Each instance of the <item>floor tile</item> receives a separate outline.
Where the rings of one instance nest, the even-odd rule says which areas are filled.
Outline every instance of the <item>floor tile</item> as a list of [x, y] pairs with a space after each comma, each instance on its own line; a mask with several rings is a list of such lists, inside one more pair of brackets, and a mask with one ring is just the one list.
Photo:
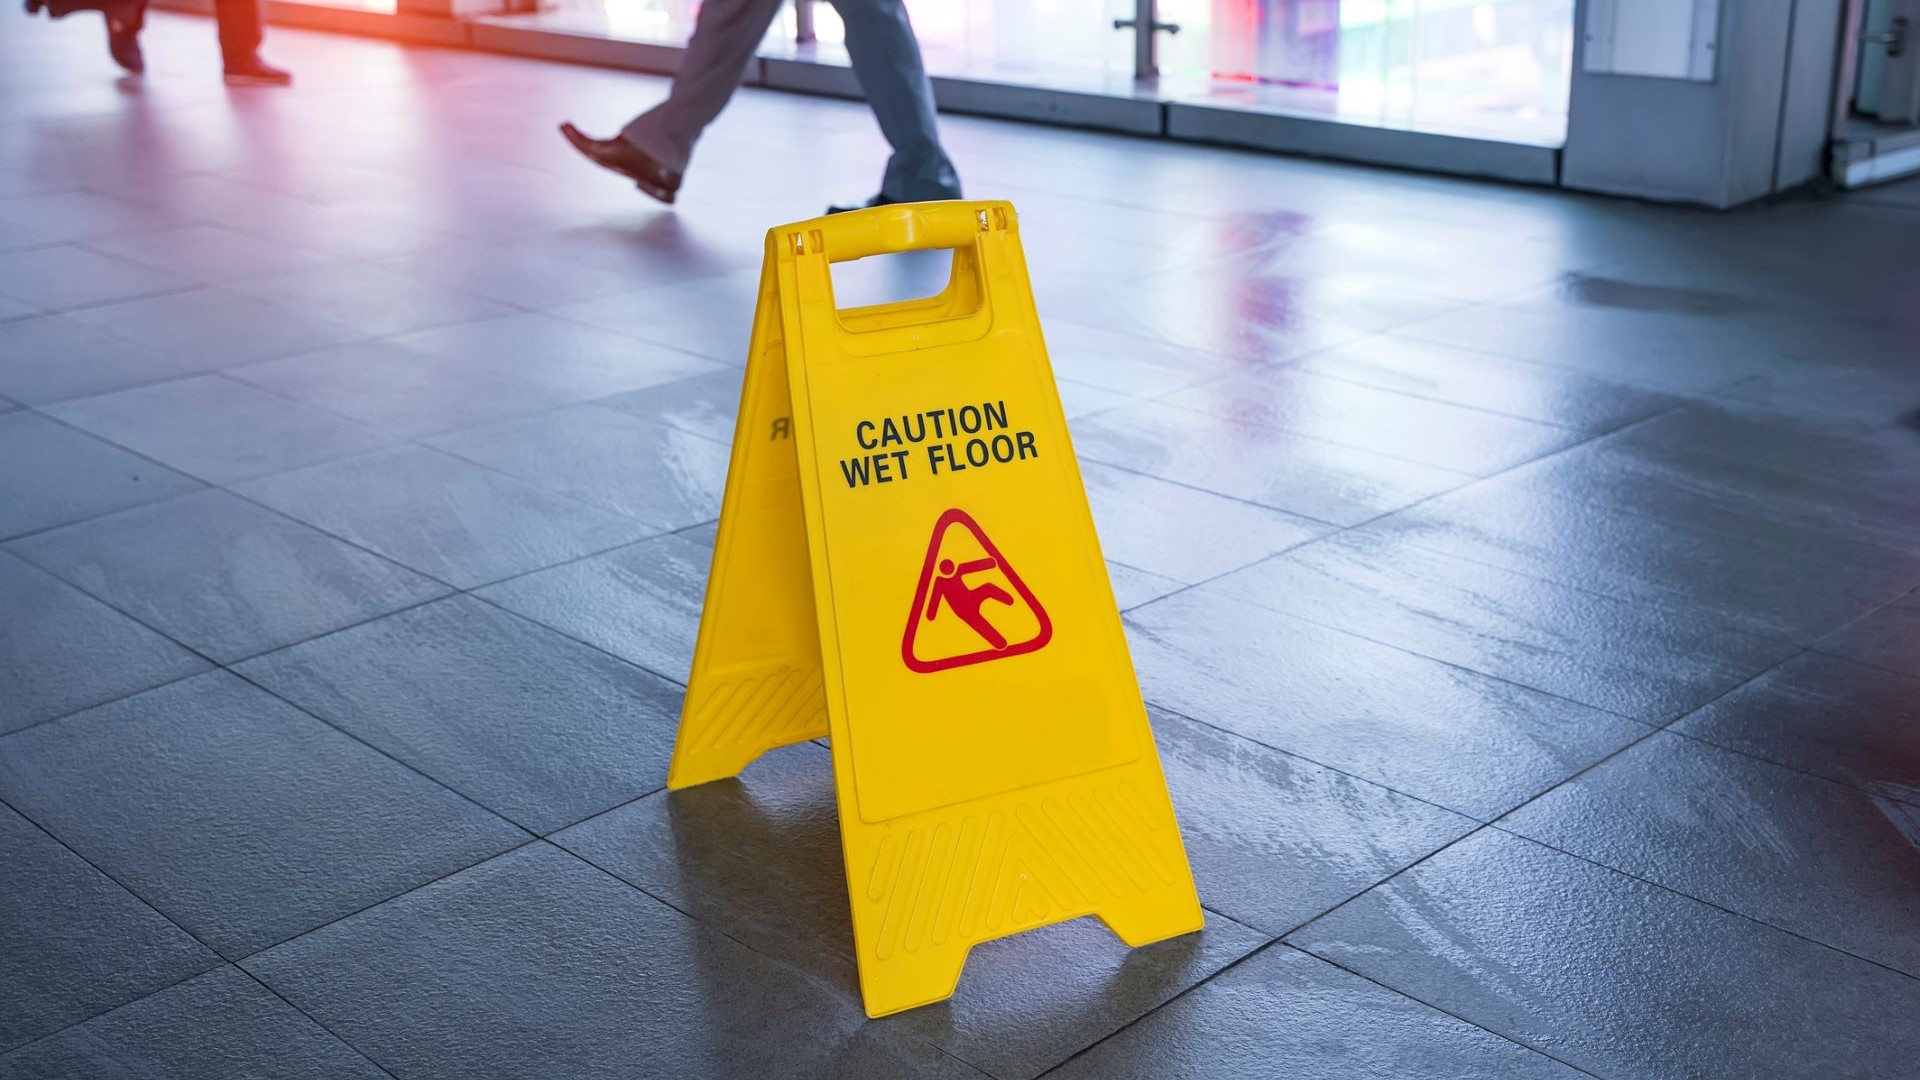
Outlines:
[[0, 267], [0, 292], [50, 311], [127, 299], [187, 287], [192, 282], [176, 275], [105, 255], [75, 245], [60, 245], [11, 253]]
[[1231, 361], [1159, 341], [1091, 327], [1059, 319], [1043, 325], [1049, 361], [1056, 376], [1131, 396], [1159, 396], [1228, 372], [1237, 366]]
[[[173, 924], [10, 809], [0, 805], [0, 862], [9, 867], [9, 886], [0, 892], [0, 935], [10, 944], [0, 951], [0, 1048], [14, 1048], [211, 968], [218, 958]], [[0, 1056], [0, 1072], [12, 1069], [12, 1059]]]
[[1472, 830], [1471, 819], [1207, 726], [1156, 709], [1152, 717], [1165, 772], [1203, 904], [1268, 934], [1283, 934]]
[[[1873, 539], [1779, 516], [1750, 499], [1716, 503], [1683, 485], [1624, 484], [1589, 498], [1569, 497], [1567, 483], [1510, 474], [1441, 496], [1368, 525], [1365, 531], [1457, 557], [1641, 603], [1699, 611], [1726, 625], [1803, 644], [1871, 611], [1920, 583], [1920, 565], [1911, 551], [1894, 550]], [[1801, 566], [1802, 573], [1780, 574], [1781, 566]]]
[[1467, 475], [1248, 424], [1222, 420], [1161, 404], [1142, 404], [1103, 412], [1074, 426], [1074, 447], [1083, 457], [1325, 522], [1352, 525], [1469, 482]]
[[0, 1074], [15, 1080], [71, 1080], [83, 1077], [136, 1076], [149, 1080], [377, 1080], [387, 1074], [239, 970], [222, 966], [0, 1058]]
[[1886, 606], [1842, 627], [1815, 643], [1816, 650], [1920, 678], [1920, 599], [1910, 593], [1906, 598]]
[[662, 676], [684, 683], [690, 671], [713, 550], [712, 540], [685, 532], [648, 539], [602, 554], [518, 577], [478, 590], [477, 595]]
[[526, 832], [225, 671], [213, 671], [0, 740], [0, 795], [183, 927], [231, 959], [244, 956], [528, 840]]
[[1139, 399], [1095, 386], [1061, 378], [1056, 384], [1057, 391], [1063, 414], [1071, 429], [1075, 421], [1128, 404], [1134, 403]]
[[637, 540], [649, 531], [646, 526], [425, 447], [403, 447], [250, 482], [237, 488], [242, 494], [442, 581], [467, 589]]
[[19, 559], [0, 550], [0, 607], [9, 617], [0, 621], [0, 733], [11, 731], [195, 673], [208, 666], [206, 662], [180, 646]]
[[1920, 805], [1870, 797], [1858, 790], [1681, 736], [1661, 732], [1501, 819], [1499, 827], [1910, 974], [1920, 972], [1920, 911], [1906, 901], [1920, 891]]
[[1773, 369], [1718, 391], [1715, 398], [1802, 416], [1819, 416], [1830, 421], [1860, 423], [1881, 427], [1904, 424], [1914, 413], [1920, 398], [1920, 372], [1895, 367], [1891, 369], [1868, 363], [1845, 364], [1802, 362]]
[[0, 390], [25, 403], [38, 405], [174, 378], [204, 370], [209, 364], [199, 356], [169, 354], [87, 326], [59, 314], [0, 323]]
[[446, 587], [229, 493], [202, 491], [37, 535], [15, 543], [8, 549], [205, 655], [226, 664], [443, 595]]
[[1331, 531], [1328, 525], [1265, 507], [1086, 460], [1079, 467], [1104, 554], [1118, 562], [1183, 582], [1198, 582], [1249, 564]]
[[546, 833], [661, 787], [683, 696], [679, 686], [478, 600], [456, 596], [246, 662], [237, 669], [249, 678], [536, 833]]
[[1676, 723], [1675, 730], [1711, 743], [1849, 784], [1874, 795], [1920, 805], [1920, 748], [1912, 734], [1920, 728], [1920, 679], [1811, 652], [1796, 657]]
[[731, 450], [726, 444], [592, 405], [582, 405], [435, 438], [429, 444], [447, 452], [640, 521], [657, 530], [675, 530], [718, 518]]
[[[174, 212], [236, 232], [313, 254], [348, 260], [390, 259], [450, 241], [451, 235], [420, 218], [402, 218], [367, 205], [284, 194], [230, 175], [205, 173], [168, 179], [164, 189], [142, 191]], [[353, 168], [337, 159], [326, 166], [332, 183], [351, 184]], [[286, 167], [285, 160], [276, 155], [275, 160], [252, 162], [260, 168]], [[377, 277], [380, 273], [361, 263], [352, 263], [359, 271]], [[399, 177], [388, 179], [389, 186], [399, 186]]]
[[388, 433], [219, 375], [203, 375], [49, 406], [46, 411], [62, 420], [197, 478], [223, 484], [281, 472], [374, 449], [395, 441]]
[[1118, 608], [1124, 611], [1185, 588], [1184, 583], [1109, 560], [1107, 566], [1110, 585]]
[[502, 259], [494, 245], [481, 241], [459, 240], [373, 263], [379, 269], [515, 307], [542, 308], [613, 295], [633, 288], [632, 280], [616, 271], [574, 263], [557, 256], [537, 253]]
[[1530, 1077], [1572, 1078], [1584, 1074], [1537, 1053], [1282, 944], [1266, 950], [1215, 977], [1049, 1074], [1067, 1080], [1147, 1080], [1260, 1080], [1278, 1076], [1308, 1080], [1425, 1080], [1432, 1077], [1484, 1080]]
[[91, 192], [74, 190], [0, 198], [0, 222], [9, 225], [23, 243], [47, 244], [114, 236], [169, 227], [179, 223], [178, 218], [164, 211]]
[[513, 310], [505, 305], [407, 276], [357, 264], [322, 265], [276, 276], [250, 278], [233, 283], [233, 290], [297, 309], [369, 335], [392, 335], [505, 314]]
[[1053, 290], [1042, 296], [1041, 314], [1046, 327], [1072, 322], [1163, 342], [1190, 350], [1198, 350], [1254, 365], [1281, 362], [1365, 337], [1368, 330], [1297, 310], [1283, 295], [1257, 279], [1242, 278], [1229, 282], [1193, 276], [1160, 278], [1120, 285], [1104, 281]]
[[[1829, 436], [1810, 439], [1792, 425], [1741, 425], [1738, 436], [1721, 437], [1723, 418], [1681, 409], [1610, 437], [1514, 472], [1516, 487], [1566, 495], [1664, 520], [1684, 521], [1691, 515], [1713, 524], [1725, 522], [1738, 534], [1760, 530], [1745, 524], [1750, 518], [1819, 539], [1854, 542], [1900, 554], [1920, 548], [1912, 523], [1920, 518], [1920, 480], [1908, 474], [1920, 470], [1920, 441], [1899, 437], [1899, 452], [1884, 444]], [[1745, 441], [1769, 427], [1773, 450], [1743, 453]]]
[[1489, 829], [1461, 842], [1289, 937], [1288, 942], [1453, 1014], [1599, 1075], [1624, 1078], [1700, 1077], [1865, 1078], [1897, 1074], [1920, 1052], [1920, 1034], [1899, 1018], [1920, 1009], [1920, 981], [1498, 831]]
[[1567, 429], [1284, 368], [1219, 380], [1163, 397], [1168, 404], [1203, 412], [1223, 420], [1255, 424], [1372, 452], [1480, 476], [1489, 475], [1581, 442], [1586, 436]]
[[1388, 334], [1370, 337], [1310, 355], [1291, 366], [1298, 371], [1591, 433], [1605, 433], [1668, 408], [1683, 400], [1673, 395], [1545, 365]]
[[552, 409], [572, 401], [569, 394], [461, 366], [457, 361], [375, 340], [227, 369], [225, 375], [337, 414], [405, 436], [416, 438]]
[[525, 313], [459, 324], [393, 338], [396, 344], [460, 362], [463, 368], [528, 383], [583, 400], [649, 387], [716, 370], [713, 362], [624, 335], [541, 314]]
[[1790, 351], [1769, 351], [1767, 334], [1759, 327], [1735, 322], [1732, 317], [1636, 312], [1534, 301], [1465, 307], [1423, 322], [1397, 328], [1400, 334], [1420, 340], [1478, 350], [1640, 384], [1661, 390], [1697, 393], [1724, 388], [1798, 356]]
[[1671, 410], [1598, 446], [1622, 459], [1646, 466], [1664, 466], [1678, 474], [1744, 492], [1767, 492], [1778, 487], [1795, 498], [1824, 499], [1845, 509], [1847, 503], [1909, 514], [1920, 502], [1920, 445], [1909, 425], [1883, 430], [1804, 420], [1764, 410], [1717, 404], [1695, 403]]
[[214, 225], [198, 224], [90, 241], [88, 246], [131, 262], [161, 270], [200, 283], [223, 282], [252, 279], [318, 265], [326, 261], [323, 256], [282, 243], [265, 240]]
[[550, 308], [550, 315], [617, 332], [736, 367], [745, 364], [756, 303], [759, 271], [752, 271], [708, 278]]
[[1374, 535], [1349, 533], [1309, 544], [1210, 583], [1204, 589], [1653, 724], [1671, 721], [1795, 653], [1795, 646], [1718, 626], [1698, 613], [1652, 608], [1447, 556]]
[[596, 404], [731, 445], [742, 386], [742, 374], [735, 369], [680, 380], [601, 399]]
[[673, 1077], [939, 1077], [971, 1075], [958, 1063], [914, 1039], [865, 1022], [857, 1006], [551, 846], [535, 844], [250, 959], [244, 966], [303, 1010], [398, 1076], [551, 1077], [558, 1062], [574, 1075], [610, 1077], [643, 1070]]
[[1645, 726], [1601, 711], [1285, 616], [1210, 591], [1189, 590], [1135, 609], [1126, 618], [1133, 658], [1147, 702], [1474, 817], [1490, 819], [1648, 732]]
[[21, 410], [0, 417], [0, 490], [8, 495], [0, 504], [0, 540], [89, 518], [194, 490], [202, 485], [193, 480], [47, 418]]
[[847, 885], [841, 848], [831, 754], [808, 741], [768, 752], [736, 777], [673, 792], [660, 791], [554, 834], [551, 841], [754, 949], [811, 974], [843, 996], [856, 999], [859, 993]]
[[[854, 1003], [858, 998], [844, 871], [839, 842], [830, 755], [810, 742], [768, 754], [736, 779], [653, 796], [568, 829], [556, 842], [754, 948], [807, 971]], [[880, 1027], [918, 1036], [999, 1077], [1031, 1077], [1132, 1020], [1263, 942], [1265, 937], [1216, 914], [1204, 932], [1131, 952], [1093, 919], [1054, 926], [975, 947], [953, 1000], [885, 1019]]]
[[193, 358], [204, 367], [229, 366], [339, 345], [363, 336], [357, 331], [240, 293], [217, 288], [209, 288], [83, 309], [70, 315], [74, 320], [177, 356]]

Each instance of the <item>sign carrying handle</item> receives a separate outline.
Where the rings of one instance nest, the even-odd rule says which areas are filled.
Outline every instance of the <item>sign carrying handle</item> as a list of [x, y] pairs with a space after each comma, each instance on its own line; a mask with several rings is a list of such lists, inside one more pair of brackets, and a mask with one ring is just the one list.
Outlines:
[[[777, 244], [781, 260], [794, 266], [796, 297], [800, 306], [830, 312], [836, 339], [849, 356], [897, 352], [977, 340], [993, 326], [992, 295], [987, 269], [993, 258], [989, 241], [1011, 231], [1015, 220], [1007, 203], [950, 201], [873, 207], [824, 217], [784, 228]], [[862, 309], [839, 309], [834, 298], [830, 265], [878, 255], [945, 249], [954, 251], [954, 269], [946, 289], [932, 297]]]
[[796, 255], [824, 253], [829, 263], [849, 262], [876, 255], [935, 249], [964, 248], [974, 246], [979, 234], [992, 228], [996, 207], [975, 203], [952, 201], [881, 206], [827, 216], [801, 226], [795, 233]]

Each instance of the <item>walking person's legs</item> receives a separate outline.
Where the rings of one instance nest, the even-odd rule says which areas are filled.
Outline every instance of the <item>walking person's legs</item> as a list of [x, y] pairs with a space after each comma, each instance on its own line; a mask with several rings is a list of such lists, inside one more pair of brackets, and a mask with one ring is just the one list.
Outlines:
[[568, 122], [561, 130], [576, 148], [598, 164], [633, 178], [642, 190], [671, 204], [699, 136], [726, 106], [779, 9], [782, 0], [704, 0], [667, 99], [628, 123], [616, 139], [599, 140], [583, 135]]
[[902, 0], [831, 0], [845, 26], [845, 42], [856, 77], [892, 150], [876, 203], [960, 198], [962, 189], [955, 168], [939, 142], [932, 88], [925, 72], [919, 45]]

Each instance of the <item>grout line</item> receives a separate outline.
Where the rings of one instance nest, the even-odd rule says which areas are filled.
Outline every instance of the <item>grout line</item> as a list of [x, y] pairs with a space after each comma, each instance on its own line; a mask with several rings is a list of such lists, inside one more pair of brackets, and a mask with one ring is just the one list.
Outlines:
[[260, 947], [227, 961], [235, 966], [239, 966], [268, 952], [415, 893], [488, 863], [541, 843], [542, 837], [529, 834], [525, 839], [511, 846], [408, 887], [400, 891]]
[[1855, 782], [1818, 772], [1812, 769], [1718, 742], [1713, 739], [1679, 730], [1677, 726], [1684, 715], [1662, 730], [1666, 733], [1720, 751], [1736, 755], [1828, 784], [1834, 785], [1870, 799], [1887, 801], [1920, 808], [1920, 789], [1914, 794], [1894, 794], [1869, 788]]
[[375, 744], [364, 737], [330, 720], [242, 672], [231, 669], [223, 669], [229, 675], [242, 681], [398, 765], [434, 786], [444, 790], [477, 808], [490, 817], [498, 819], [532, 837], [538, 836], [532, 830], [498, 810], [488, 806], [472, 796]]
[[65, 1032], [84, 1025], [159, 994], [169, 991], [217, 970], [224, 966], [233, 966], [230, 962], [223, 960], [216, 964], [203, 970], [194, 972], [140, 996], [94, 1013], [84, 1018], [67, 1023], [18, 1044], [0, 1050], [0, 1065], [4, 1065], [15, 1054], [39, 1043], [56, 1037]]
[[1503, 1040], [1525, 1048], [1568, 1067], [1585, 1076], [1598, 1077], [1603, 1075], [1581, 1067], [1516, 1036], [1508, 1035], [1470, 1020], [1465, 1016], [1442, 1007], [1435, 1003], [1394, 987], [1382, 981], [1320, 954], [1287, 942], [1287, 947], [1292, 948], [1340, 970], [1439, 1012]]
[[164, 681], [53, 716], [34, 721], [28, 724], [0, 733], [0, 743], [14, 735], [62, 721], [89, 711], [114, 705], [132, 698], [207, 674], [219, 669], [215, 667], [204, 667], [185, 674], [169, 678]]
[[326, 1032], [375, 1068], [384, 1076], [398, 1080], [393, 1073], [368, 1053], [326, 1024], [249, 970], [236, 963], [229, 963], [233, 968], [321, 1030]]
[[1739, 910], [1634, 872], [1564, 848], [1497, 822], [1492, 822], [1485, 827], [1547, 849], [1651, 887], [1682, 897], [1725, 914], [1801, 940], [1813, 945], [1886, 970], [1920, 983], [1920, 976], [1889, 964], [1821, 940], [1806, 933]]
[[[1417, 802], [1482, 826], [1511, 811], [1503, 810], [1490, 816], [1466, 811], [1405, 790], [1388, 783], [1320, 760], [1299, 751], [1284, 748], [1225, 726], [1147, 699], [1145, 703], [1150, 710], [1159, 711], [1271, 752], [1284, 756]], [[1556, 784], [1551, 783], [1515, 805], [1514, 809], [1550, 789]]]

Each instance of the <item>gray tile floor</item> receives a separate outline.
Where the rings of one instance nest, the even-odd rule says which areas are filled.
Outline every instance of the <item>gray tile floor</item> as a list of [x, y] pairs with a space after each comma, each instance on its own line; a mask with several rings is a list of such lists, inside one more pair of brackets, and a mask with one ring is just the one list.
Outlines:
[[[970, 190], [1020, 207], [1048, 338], [1210, 925], [1203, 934], [1129, 953], [1098, 924], [1070, 924], [979, 947], [952, 1002], [868, 1023], [855, 984], [827, 754], [810, 743], [774, 753], [734, 781], [667, 796], [661, 786], [705, 584], [763, 229], [869, 190], [884, 149], [860, 105], [747, 91], [712, 131], [674, 212], [576, 160], [552, 129], [564, 117], [602, 131], [662, 92], [656, 78], [277, 30], [269, 53], [300, 73], [294, 91], [222, 89], [206, 22], [156, 16], [145, 83], [115, 82], [93, 21], [9, 23], [0, 40], [0, 1077], [981, 1077], [1920, 1077], [1920, 181], [1850, 197], [1808, 196], [1724, 215], [968, 119], [945, 124]], [[842, 289], [874, 298], [923, 284], [934, 265], [859, 265]]]

